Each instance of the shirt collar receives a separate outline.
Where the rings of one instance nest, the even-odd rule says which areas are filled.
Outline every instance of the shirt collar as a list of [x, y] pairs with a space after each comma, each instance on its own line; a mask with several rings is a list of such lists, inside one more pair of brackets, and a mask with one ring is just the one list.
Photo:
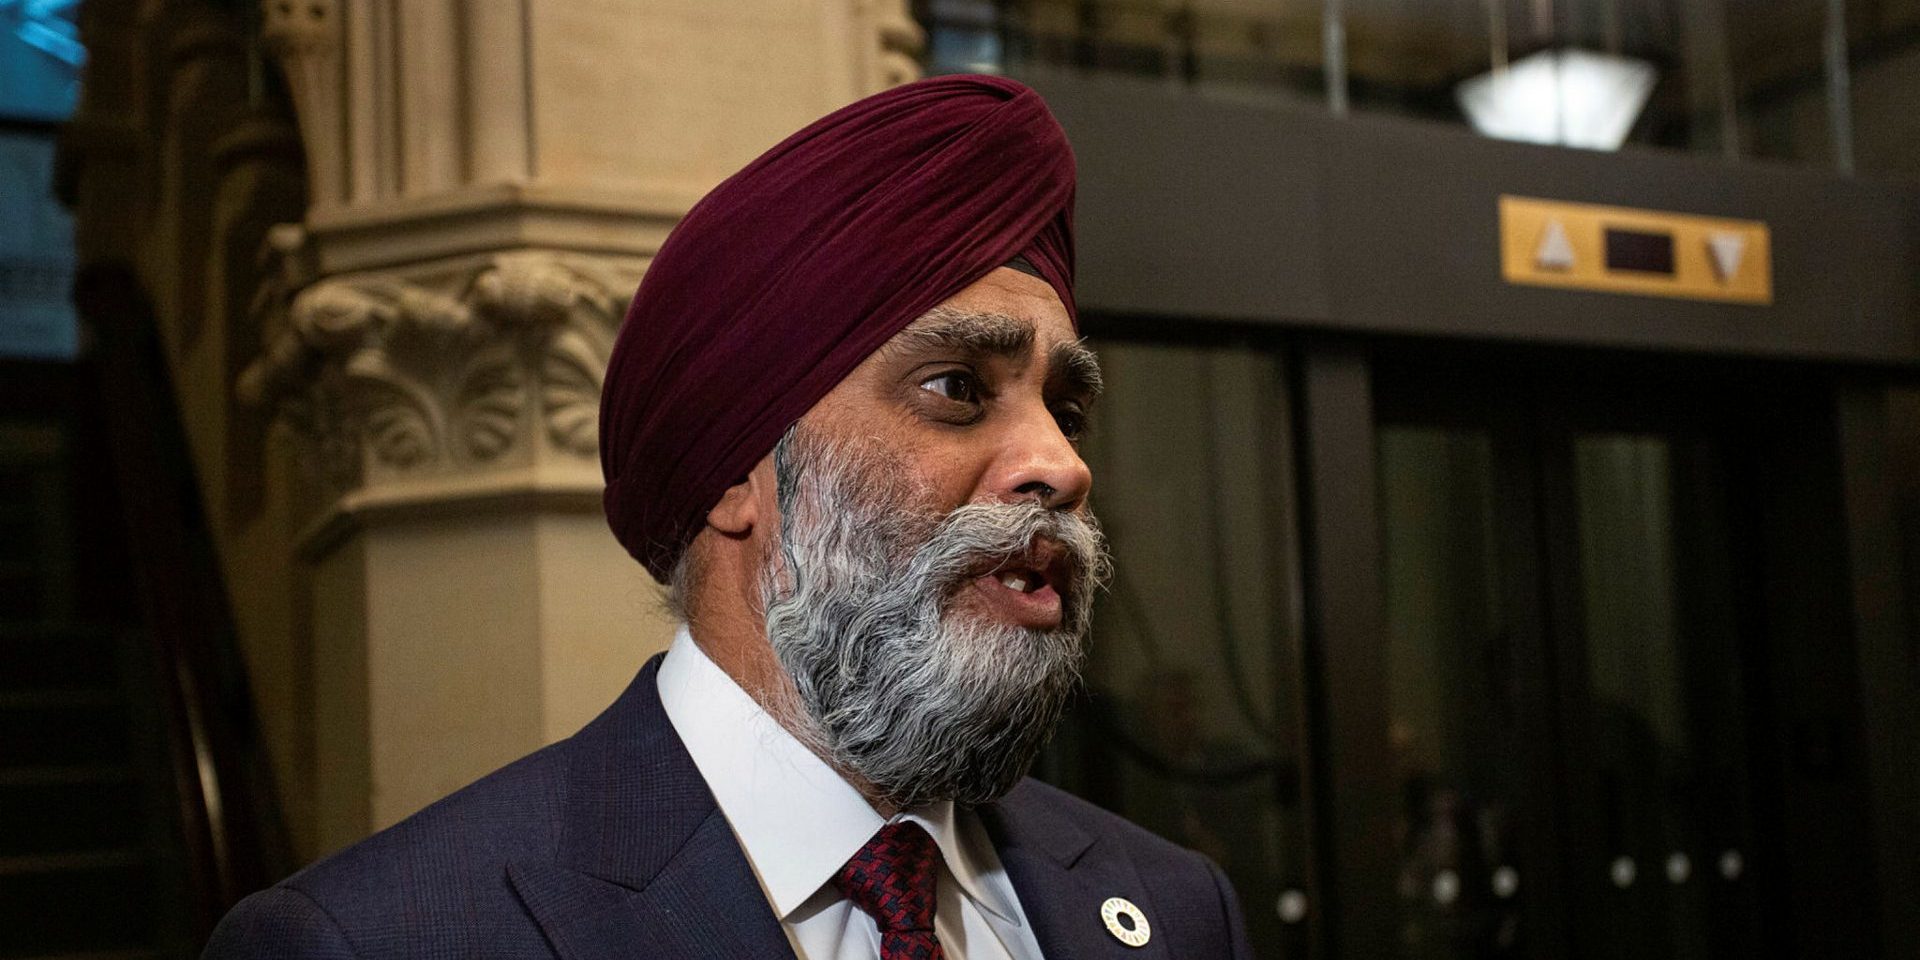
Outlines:
[[[823, 886], [886, 822], [851, 785], [775, 720], [699, 648], [683, 624], [670, 646], [656, 678], [664, 709], [756, 871], [779, 916], [784, 920]], [[905, 811], [893, 818], [918, 822], [935, 840], [947, 870], [970, 900], [1003, 920], [1018, 922], [1018, 912], [982, 881], [982, 874], [998, 861], [973, 815], [944, 801]]]
[[998, 870], [998, 857], [973, 811], [960, 808], [948, 800], [903, 812], [897, 819], [908, 819], [919, 823], [934, 839], [949, 873], [957, 882], [966, 897], [1002, 921], [1017, 924], [1021, 923], [1019, 911], [1002, 896], [1000, 890], [984, 880], [990, 870]]

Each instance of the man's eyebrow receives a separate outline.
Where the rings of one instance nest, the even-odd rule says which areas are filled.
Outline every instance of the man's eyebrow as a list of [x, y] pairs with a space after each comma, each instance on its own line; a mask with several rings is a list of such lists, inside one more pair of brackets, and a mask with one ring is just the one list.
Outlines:
[[[1031, 322], [1001, 313], [964, 311], [942, 306], [922, 316], [888, 342], [883, 349], [892, 354], [957, 349], [970, 353], [1024, 359], [1032, 349], [1036, 329]], [[1059, 343], [1048, 352], [1048, 379], [1092, 402], [1103, 390], [1104, 380], [1096, 354], [1081, 339]]]
[[1023, 356], [1031, 350], [1035, 333], [1032, 323], [1005, 314], [961, 311], [948, 307], [939, 307], [922, 316], [895, 336], [884, 348], [891, 353], [957, 348], [971, 353], [1015, 357]]
[[1104, 389], [1104, 379], [1097, 355], [1085, 343], [1084, 338], [1060, 343], [1051, 349], [1049, 360], [1049, 379], [1063, 383], [1070, 391], [1082, 395], [1088, 403], [1096, 399]]

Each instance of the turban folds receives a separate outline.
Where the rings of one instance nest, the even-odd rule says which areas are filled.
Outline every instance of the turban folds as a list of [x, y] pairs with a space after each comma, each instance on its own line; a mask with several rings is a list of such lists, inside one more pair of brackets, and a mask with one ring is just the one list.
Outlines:
[[838, 110], [786, 139], [714, 189], [677, 225], [647, 269], [612, 349], [602, 395], [600, 435], [606, 517], [621, 544], [662, 582], [726, 490], [745, 476], [791, 426], [865, 358], [914, 319], [1016, 256], [1024, 257], [1073, 315], [1071, 215], [1075, 164], [1063, 132], [1035, 91], [1005, 78], [967, 75], [930, 78], [882, 92]]

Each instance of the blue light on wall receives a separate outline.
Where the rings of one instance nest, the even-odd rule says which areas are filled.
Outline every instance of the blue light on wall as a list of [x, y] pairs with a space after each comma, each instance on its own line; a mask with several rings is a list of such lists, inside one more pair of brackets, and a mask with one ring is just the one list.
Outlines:
[[923, 19], [928, 28], [929, 74], [968, 73], [999, 73], [1004, 66], [1004, 52], [998, 25], [998, 7], [989, 0], [932, 0], [925, 9]]
[[75, 20], [79, 0], [0, 0], [0, 116], [15, 119], [58, 121], [71, 116], [77, 103], [79, 72], [86, 59]]
[[0, 356], [61, 360], [74, 358], [78, 350], [78, 329], [69, 294], [74, 265], [72, 220], [51, 193], [55, 145], [50, 131], [30, 130], [0, 130], [0, 222], [6, 225], [0, 232]]
[[50, 124], [68, 120], [77, 106], [80, 72], [86, 58], [76, 24], [78, 0], [0, 0], [0, 121], [12, 121], [0, 131], [0, 255], [0, 356], [58, 360], [72, 359], [79, 351], [78, 329], [69, 294], [74, 263], [71, 218], [52, 193], [55, 136]]

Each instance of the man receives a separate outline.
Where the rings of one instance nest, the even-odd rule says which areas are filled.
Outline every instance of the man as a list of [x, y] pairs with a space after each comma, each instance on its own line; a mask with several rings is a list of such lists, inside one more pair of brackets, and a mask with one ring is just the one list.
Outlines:
[[1213, 864], [1023, 775], [1076, 684], [1092, 596], [1107, 560], [1087, 503], [1091, 475], [1075, 449], [1101, 376], [1075, 331], [1071, 290], [1073, 161], [1062, 132], [1035, 93], [1004, 78], [946, 76], [910, 84], [858, 102], [797, 133], [720, 186], [689, 213], [648, 268], [611, 356], [601, 409], [607, 516], [620, 542], [662, 582], [686, 627], [607, 712], [584, 729], [241, 904], [220, 926], [207, 956], [377, 957], [428, 956], [1026, 960], [1105, 957], [1250, 957], [1231, 888]]

